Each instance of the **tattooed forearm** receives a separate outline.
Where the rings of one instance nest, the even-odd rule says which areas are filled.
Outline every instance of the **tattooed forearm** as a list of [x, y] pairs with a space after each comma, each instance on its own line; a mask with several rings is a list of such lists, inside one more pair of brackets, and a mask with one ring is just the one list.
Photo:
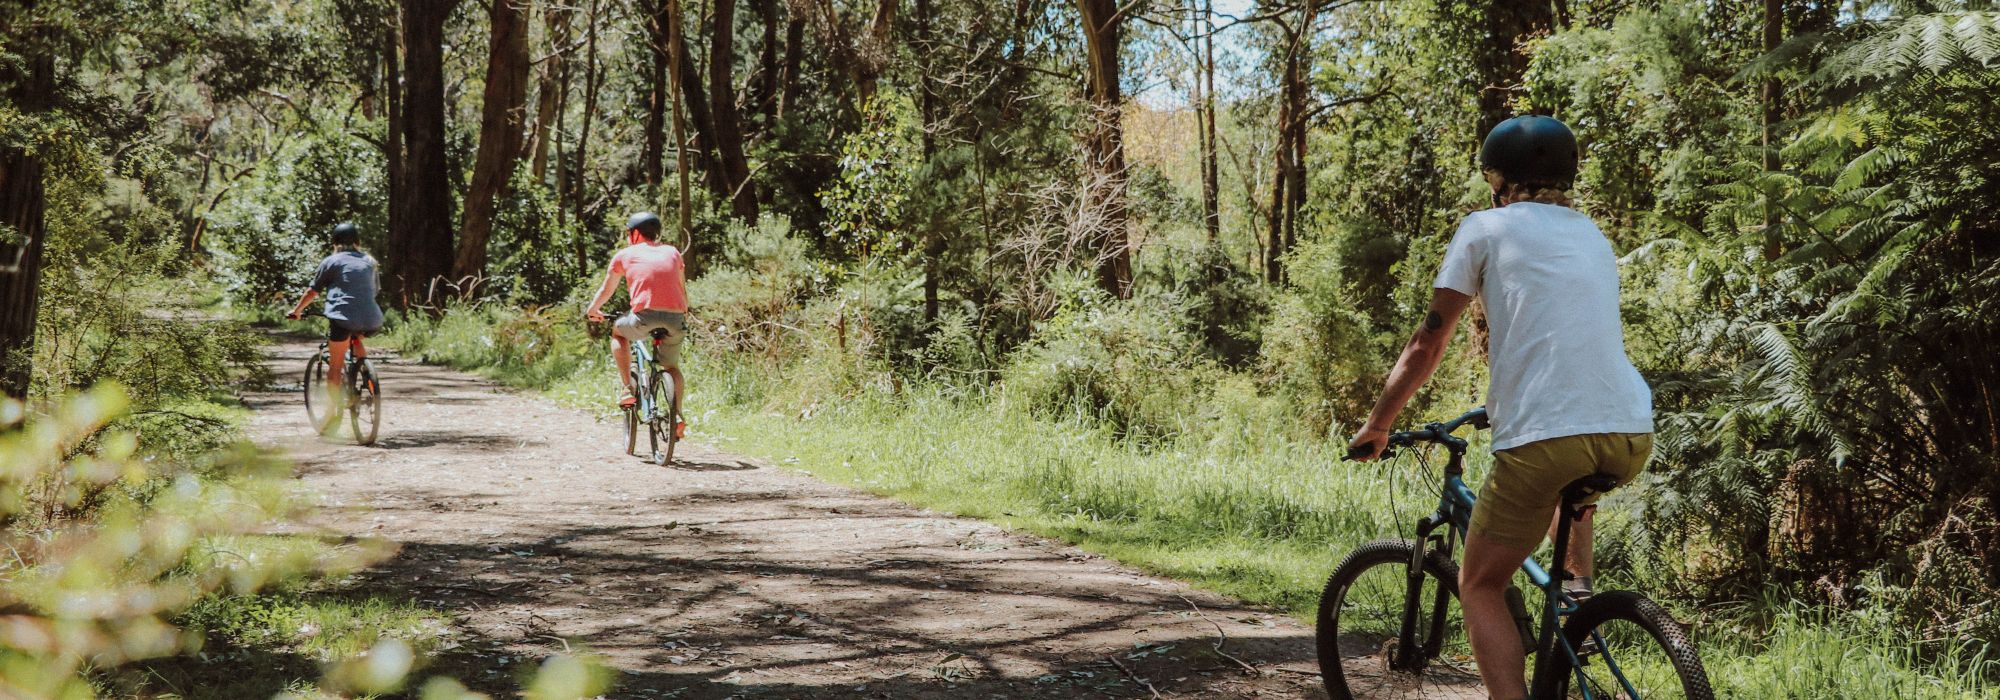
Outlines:
[[1426, 332], [1435, 332], [1442, 328], [1444, 324], [1444, 318], [1435, 310], [1430, 310], [1425, 319], [1423, 329]]

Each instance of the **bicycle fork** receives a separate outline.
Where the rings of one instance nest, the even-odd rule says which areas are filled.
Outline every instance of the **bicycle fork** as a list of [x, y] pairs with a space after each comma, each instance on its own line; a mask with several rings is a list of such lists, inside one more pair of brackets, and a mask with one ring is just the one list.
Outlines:
[[[1421, 620], [1423, 580], [1426, 575], [1424, 565], [1431, 547], [1446, 548], [1450, 545], [1444, 538], [1432, 534], [1444, 521], [1436, 516], [1429, 516], [1420, 521], [1406, 576], [1405, 598], [1397, 647], [1390, 660], [1393, 669], [1418, 671], [1440, 652], [1445, 631], [1450, 592], [1441, 580], [1437, 586], [1428, 613], [1428, 619]], [[1417, 637], [1420, 624], [1429, 633], [1421, 639]]]

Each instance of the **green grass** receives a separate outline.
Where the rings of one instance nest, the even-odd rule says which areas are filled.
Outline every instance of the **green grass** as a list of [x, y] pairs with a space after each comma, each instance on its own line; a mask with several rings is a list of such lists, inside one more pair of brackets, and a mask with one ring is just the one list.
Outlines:
[[[897, 395], [866, 388], [845, 399], [830, 395], [807, 410], [765, 397], [798, 395], [793, 389], [826, 377], [761, 371], [702, 356], [698, 346], [689, 358], [691, 427], [695, 438], [819, 477], [922, 506], [1067, 541], [1138, 568], [1281, 610], [1310, 623], [1324, 578], [1345, 552], [1371, 539], [1398, 536], [1435, 505], [1436, 474], [1413, 460], [1357, 466], [1336, 460], [1338, 445], [1279, 438], [1171, 442], [1142, 447], [1085, 424], [1035, 417], [998, 399], [950, 394], [916, 385]], [[2000, 698], [2000, 666], [1985, 658], [1986, 646], [1975, 643], [1930, 647], [1922, 658], [1896, 628], [1847, 612], [1804, 612], [1769, 603], [1754, 611], [1702, 608], [1691, 601], [1667, 601], [1682, 619], [1693, 619], [1709, 670], [1722, 697], [1797, 698]], [[409, 329], [395, 340], [425, 359], [482, 372], [511, 385], [541, 389], [563, 404], [606, 410], [614, 394], [613, 374], [598, 345], [558, 335], [538, 365], [509, 356], [491, 331], [495, 312], [490, 308]], [[1614, 554], [1603, 562], [1610, 585], [1660, 579], [1663, 566]], [[1632, 517], [1615, 506], [1628, 492], [1614, 496], [1600, 522], [1601, 539], [1613, 542]], [[1468, 481], [1477, 484], [1485, 461], [1474, 458]]]

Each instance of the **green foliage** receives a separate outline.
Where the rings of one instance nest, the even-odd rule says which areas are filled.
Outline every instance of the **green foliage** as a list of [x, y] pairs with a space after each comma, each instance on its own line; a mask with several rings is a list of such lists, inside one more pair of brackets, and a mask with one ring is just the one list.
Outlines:
[[880, 93], [863, 107], [862, 128], [848, 136], [840, 149], [840, 175], [819, 196], [827, 213], [825, 235], [847, 254], [863, 259], [874, 255], [891, 255], [907, 249], [908, 239], [897, 236], [902, 217], [902, 208], [911, 184], [917, 153], [916, 132], [922, 128], [910, 99], [896, 93]]

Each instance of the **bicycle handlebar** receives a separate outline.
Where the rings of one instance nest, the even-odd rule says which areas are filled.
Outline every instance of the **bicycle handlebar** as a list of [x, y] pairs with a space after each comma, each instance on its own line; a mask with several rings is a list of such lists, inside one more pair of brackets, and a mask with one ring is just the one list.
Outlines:
[[[1410, 446], [1420, 442], [1443, 444], [1456, 449], [1463, 449], [1466, 441], [1451, 434], [1468, 423], [1476, 430], [1491, 428], [1485, 407], [1481, 406], [1443, 423], [1431, 423], [1418, 430], [1391, 433], [1380, 458], [1388, 458], [1396, 448]], [[1351, 461], [1370, 456], [1370, 451], [1360, 448], [1350, 448], [1344, 459]]]

